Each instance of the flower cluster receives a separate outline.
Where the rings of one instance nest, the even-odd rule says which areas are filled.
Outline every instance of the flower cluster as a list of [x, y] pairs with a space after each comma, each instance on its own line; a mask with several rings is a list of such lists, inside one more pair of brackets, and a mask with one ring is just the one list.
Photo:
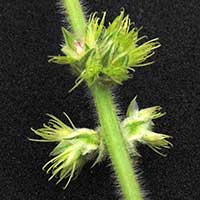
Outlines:
[[[99, 152], [100, 140], [98, 134], [93, 130], [85, 128], [81, 128], [79, 129], [75, 127], [67, 115], [64, 113], [69, 120], [73, 128], [71, 128], [65, 124], [60, 120], [53, 115], [49, 115], [51, 118], [48, 123], [43, 125], [44, 127], [36, 130], [32, 129], [34, 133], [43, 138], [44, 139], [29, 139], [33, 141], [48, 142], [58, 142], [58, 144], [53, 150], [50, 154], [53, 158], [48, 162], [44, 165], [43, 169], [47, 171], [47, 173], [52, 173], [51, 178], [50, 176], [49, 180], [56, 176], [59, 177], [57, 183], [61, 182], [63, 179], [68, 177], [68, 180], [64, 188], [66, 188], [70, 182], [70, 181], [74, 175], [77, 176], [80, 172], [82, 168], [87, 161], [95, 159], [95, 157]], [[98, 161], [98, 156], [95, 162], [96, 164]]]
[[[31, 129], [34, 133], [43, 139], [30, 139], [31, 141], [48, 142], [57, 142], [57, 145], [49, 155], [54, 157], [48, 162], [44, 165], [43, 169], [52, 174], [49, 179], [50, 180], [54, 177], [58, 177], [57, 183], [61, 182], [65, 178], [69, 178], [64, 188], [66, 188], [73, 176], [77, 176], [80, 172], [85, 163], [89, 161], [93, 161], [93, 166], [105, 159], [107, 155], [107, 151], [102, 137], [101, 128], [98, 128], [95, 130], [84, 128], [76, 128], [68, 116], [64, 113], [68, 119], [72, 127], [70, 127], [54, 116], [47, 114], [50, 118], [48, 124], [43, 124], [43, 128], [37, 129], [38, 130]], [[173, 145], [167, 140], [171, 137], [164, 134], [156, 133], [152, 131], [153, 125], [153, 120], [162, 116], [166, 113], [159, 112], [161, 108], [157, 106], [139, 110], [138, 106], [136, 102], [136, 97], [130, 104], [127, 111], [126, 117], [121, 123], [121, 128], [123, 136], [128, 147], [129, 153], [133, 155], [138, 155], [136, 149], [136, 144], [139, 143], [148, 145], [152, 149], [161, 155], [165, 155], [159, 151], [163, 148], [169, 148]]]
[[146, 144], [147, 145], [153, 150], [159, 154], [163, 156], [165, 156], [166, 155], [162, 153], [159, 151], [163, 148], [169, 148], [173, 145], [167, 139], [171, 138], [171, 136], [165, 134], [157, 133], [153, 132], [152, 130], [154, 126], [153, 120], [161, 117], [166, 114], [160, 112], [161, 108], [161, 107], [157, 106], [139, 110], [139, 108], [135, 97], [131, 102], [128, 108], [127, 112], [126, 117], [121, 124], [122, 129], [125, 140], [127, 142], [129, 149], [129, 151], [135, 151], [135, 147], [136, 143]]
[[62, 56], [52, 56], [49, 61], [60, 64], [70, 64], [73, 70], [78, 77], [75, 85], [73, 89], [78, 86], [81, 82], [86, 81], [89, 87], [93, 85], [96, 81], [105, 82], [110, 85], [119, 84], [131, 77], [129, 71], [134, 71], [134, 68], [151, 64], [151, 61], [144, 62], [154, 54], [154, 50], [160, 46], [157, 38], [150, 40], [139, 45], [139, 41], [143, 40], [146, 36], [138, 37], [140, 29], [134, 27], [131, 29], [132, 24], [129, 15], [125, 16], [123, 10], [120, 15], [113, 20], [106, 29], [104, 24], [106, 14], [104, 11], [102, 19], [98, 18], [95, 13], [91, 15], [88, 21], [83, 38], [77, 40], [75, 36], [64, 28], [62, 28], [64, 43], [61, 50], [64, 55]]

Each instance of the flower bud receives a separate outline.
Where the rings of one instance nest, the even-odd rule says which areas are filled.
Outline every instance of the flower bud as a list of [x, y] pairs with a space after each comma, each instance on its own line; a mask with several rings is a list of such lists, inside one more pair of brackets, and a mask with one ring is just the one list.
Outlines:
[[145, 144], [147, 145], [153, 150], [159, 154], [163, 156], [164, 156], [166, 155], [158, 151], [161, 150], [162, 148], [166, 148], [168, 149], [173, 146], [172, 143], [167, 140], [167, 139], [171, 138], [171, 136], [163, 134], [157, 133], [150, 131], [145, 131], [147, 132], [143, 134], [141, 138], [140, 142]]

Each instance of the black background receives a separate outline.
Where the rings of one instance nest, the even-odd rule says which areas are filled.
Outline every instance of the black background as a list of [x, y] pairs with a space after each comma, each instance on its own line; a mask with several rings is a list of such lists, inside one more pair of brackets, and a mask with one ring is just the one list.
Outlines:
[[[34, 135], [30, 132], [30, 127], [38, 128], [48, 119], [44, 113], [51, 113], [64, 120], [62, 113], [64, 110], [72, 119], [78, 127], [95, 127], [97, 123], [92, 102], [85, 86], [83, 85], [70, 94], [66, 92], [73, 86], [75, 77], [71, 76], [69, 66], [60, 66], [47, 63], [47, 55], [58, 55], [61, 41], [61, 33], [60, 28], [63, 23], [63, 16], [59, 14], [55, 0], [0, 0], [0, 93], [0, 196], [2, 200], [60, 200], [64, 199], [71, 200], [115, 200], [120, 198], [113, 183], [114, 177], [108, 161], [101, 164], [92, 169], [86, 166], [79, 177], [71, 183], [67, 190], [63, 191], [60, 186], [55, 186], [54, 182], [47, 182], [48, 176], [40, 169], [48, 159], [48, 154], [54, 145], [48, 144], [31, 143], [25, 137]], [[137, 94], [140, 107], [147, 107], [160, 104], [168, 114], [161, 119], [157, 120], [157, 131], [172, 135], [174, 147], [169, 151], [166, 158], [161, 157], [145, 147], [138, 148], [143, 156], [139, 161], [137, 165], [148, 199], [157, 200], [200, 200], [200, 139], [199, 135], [200, 123], [200, 56], [200, 0], [178, 0], [131, 0], [121, 1], [101, 0], [95, 1], [89, 0], [85, 3], [85, 10], [89, 13], [95, 11], [108, 11], [107, 18], [107, 23], [119, 14], [120, 8], [124, 7], [138, 27], [143, 26], [141, 34], [145, 34], [152, 38], [159, 37], [162, 45], [154, 59], [156, 63], [149, 67], [139, 69], [134, 73], [134, 78], [126, 82], [115, 90], [115, 94], [117, 102], [123, 116], [129, 102]]]

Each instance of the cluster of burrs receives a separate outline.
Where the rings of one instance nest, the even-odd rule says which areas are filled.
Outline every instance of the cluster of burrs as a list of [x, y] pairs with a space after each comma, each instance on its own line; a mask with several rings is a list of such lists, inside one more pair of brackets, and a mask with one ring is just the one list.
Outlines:
[[[93, 161], [93, 166], [103, 160], [107, 157], [107, 151], [105, 147], [101, 130], [101, 126], [94, 130], [85, 128], [76, 128], [68, 116], [64, 113], [71, 125], [70, 127], [54, 116], [47, 114], [50, 118], [49, 123], [42, 125], [44, 127], [36, 130], [32, 129], [36, 135], [40, 136], [43, 139], [29, 139], [33, 141], [48, 142], [56, 142], [57, 145], [49, 155], [54, 157], [48, 162], [44, 165], [43, 169], [47, 171], [47, 173], [51, 173], [49, 180], [56, 176], [58, 179], [57, 183], [61, 182], [63, 179], [68, 178], [68, 180], [64, 188], [66, 188], [70, 182], [73, 177], [77, 177], [85, 163], [89, 161]], [[147, 145], [156, 152], [164, 156], [165, 155], [159, 151], [163, 148], [169, 148], [173, 145], [166, 139], [172, 137], [164, 134], [156, 133], [152, 131], [154, 125], [153, 120], [162, 116], [166, 113], [159, 112], [161, 108], [157, 106], [139, 110], [138, 106], [136, 102], [136, 98], [134, 98], [130, 104], [127, 111], [126, 117], [121, 123], [121, 128], [124, 139], [127, 145], [128, 152], [132, 155], [140, 155], [137, 153], [136, 146], [138, 144], [145, 144]]]
[[77, 87], [81, 82], [85, 81], [90, 88], [95, 82], [101, 82], [104, 84], [111, 85], [120, 84], [131, 77], [130, 71], [134, 71], [135, 68], [152, 64], [152, 61], [144, 62], [154, 54], [154, 50], [160, 46], [157, 38], [142, 43], [143, 38], [144, 39], [148, 37], [146, 36], [139, 37], [139, 33], [140, 29], [135, 28], [128, 15], [125, 16], [123, 10], [120, 15], [115, 18], [113, 22], [109, 24], [107, 28], [104, 26], [106, 13], [104, 11], [102, 19], [98, 18], [95, 13], [90, 16], [82, 39], [77, 39], [75, 35], [64, 28], [62, 28], [64, 43], [61, 50], [64, 55], [56, 56], [51, 56], [49, 61], [60, 64], [70, 64], [74, 73], [76, 74], [77, 78], [75, 82], [75, 85], [71, 90]]

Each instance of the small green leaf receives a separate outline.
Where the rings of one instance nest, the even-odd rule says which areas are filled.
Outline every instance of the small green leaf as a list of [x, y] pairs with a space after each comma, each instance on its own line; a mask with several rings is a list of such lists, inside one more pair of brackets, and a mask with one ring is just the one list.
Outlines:
[[137, 97], [136, 95], [129, 105], [127, 110], [126, 117], [132, 117], [138, 114], [139, 108], [137, 102], [136, 101]]
[[66, 46], [69, 46], [69, 48], [74, 49], [75, 49], [75, 44], [74, 46], [75, 41], [75, 37], [68, 31], [63, 27], [62, 26], [62, 31], [65, 43]]
[[76, 60], [67, 56], [50, 56], [50, 59], [47, 61], [51, 63], [64, 64], [71, 64], [75, 62], [76, 62]]

